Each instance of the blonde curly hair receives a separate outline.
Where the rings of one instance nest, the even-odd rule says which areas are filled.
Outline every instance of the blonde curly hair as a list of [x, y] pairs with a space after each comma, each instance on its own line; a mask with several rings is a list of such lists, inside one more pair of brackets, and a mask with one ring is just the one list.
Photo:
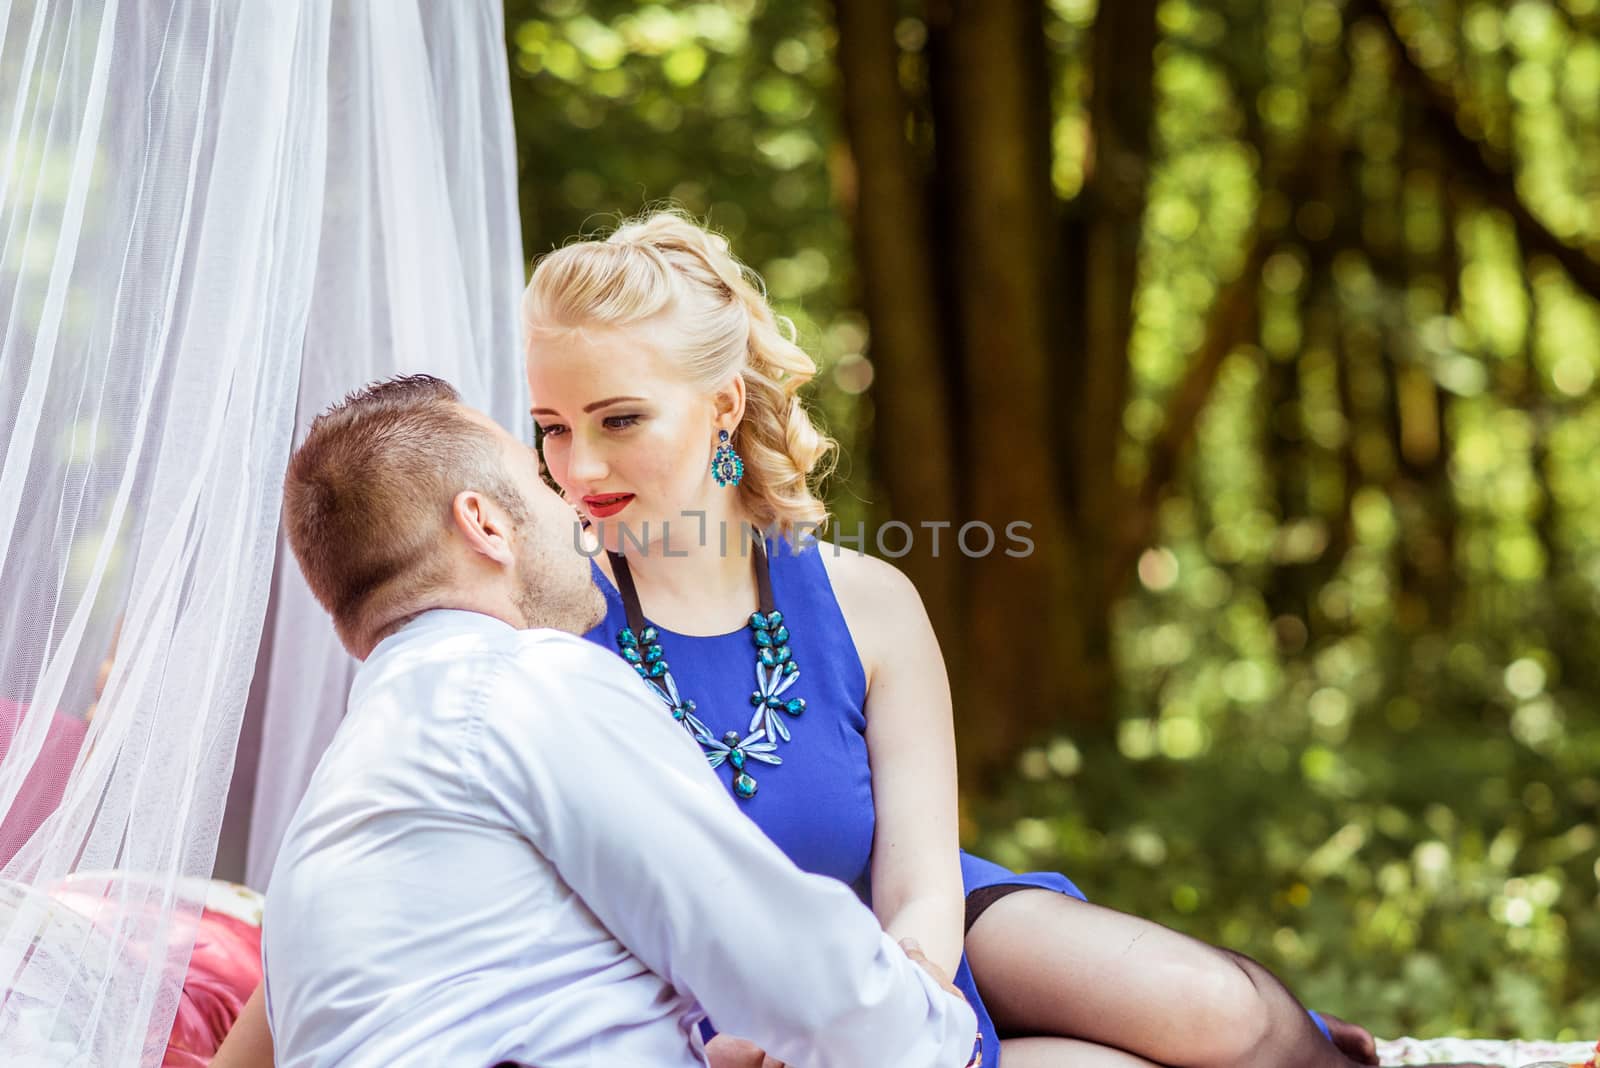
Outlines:
[[813, 485], [828, 472], [836, 445], [814, 422], [797, 392], [818, 373], [816, 363], [798, 346], [793, 322], [773, 312], [759, 277], [733, 255], [726, 240], [676, 211], [656, 211], [624, 222], [605, 239], [575, 242], [541, 258], [523, 298], [523, 321], [530, 348], [536, 332], [590, 326], [629, 327], [665, 317], [673, 321], [674, 350], [690, 380], [712, 391], [740, 373], [746, 386], [745, 415], [730, 437], [745, 463], [745, 475], [738, 488], [742, 503], [758, 527], [792, 536], [798, 527], [821, 528], [829, 514]]

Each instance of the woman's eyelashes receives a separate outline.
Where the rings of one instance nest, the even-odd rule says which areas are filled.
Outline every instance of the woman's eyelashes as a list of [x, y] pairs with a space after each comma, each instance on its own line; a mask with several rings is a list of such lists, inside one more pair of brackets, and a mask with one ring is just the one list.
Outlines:
[[[644, 417], [639, 414], [622, 414], [603, 417], [602, 424], [607, 430], [618, 431], [629, 429], [639, 424]], [[565, 436], [568, 432], [568, 428], [561, 424], [551, 424], [539, 428], [540, 437], [544, 439]]]

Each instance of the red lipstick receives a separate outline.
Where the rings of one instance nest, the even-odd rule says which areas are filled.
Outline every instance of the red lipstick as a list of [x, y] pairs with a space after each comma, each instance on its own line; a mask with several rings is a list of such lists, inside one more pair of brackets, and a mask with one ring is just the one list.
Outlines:
[[634, 494], [610, 494], [584, 496], [582, 500], [590, 516], [595, 519], [604, 519], [617, 514], [623, 510], [634, 498]]

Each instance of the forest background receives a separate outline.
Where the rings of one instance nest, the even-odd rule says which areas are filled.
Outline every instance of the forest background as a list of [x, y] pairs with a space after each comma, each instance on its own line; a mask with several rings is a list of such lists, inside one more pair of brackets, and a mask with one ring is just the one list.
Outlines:
[[[822, 370], [809, 396], [847, 458], [826, 488], [840, 531], [894, 556], [907, 540], [891, 519], [919, 532], [898, 562], [923, 591], [957, 685], [966, 844], [1012, 867], [1062, 869], [1098, 901], [1250, 953], [1286, 977], [1303, 998], [1385, 1034], [1595, 1037], [1600, 1021], [1600, 339], [1600, 1], [1561, 0], [735, 0], [638, 4], [621, 0], [507, 0], [524, 244], [529, 257], [665, 199], [712, 223], [761, 276]], [[967, 557], [954, 540], [963, 523], [1031, 523], [1032, 554]], [[938, 553], [922, 523], [946, 523]]]

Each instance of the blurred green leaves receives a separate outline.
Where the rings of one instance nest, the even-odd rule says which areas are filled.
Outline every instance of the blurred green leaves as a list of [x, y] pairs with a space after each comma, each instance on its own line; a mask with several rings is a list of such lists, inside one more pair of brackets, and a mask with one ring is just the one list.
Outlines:
[[[1128, 162], [1094, 143], [1089, 105], [1096, 72], [1090, 69], [1095, 0], [1047, 0], [1040, 15], [1050, 55], [1049, 178], [1065, 218], [1081, 211], [1096, 167], [1131, 166], [1149, 173], [1119, 437], [1103, 450], [1126, 496], [1145, 478], [1221, 293], [1257, 232], [1271, 235], [1244, 342], [1228, 349], [1197, 425], [1189, 460], [1167, 491], [1111, 622], [1118, 683], [1111, 729], [1098, 739], [1057, 735], [1022, 753], [1002, 795], [971, 799], [968, 839], [997, 860], [1020, 867], [1061, 867], [1098, 899], [1244, 950], [1283, 972], [1304, 998], [1387, 1033], [1591, 1036], [1600, 1031], [1600, 1001], [1586, 966], [1600, 956], [1600, 623], [1600, 303], [1507, 212], [1506, 190], [1555, 238], [1600, 260], [1600, 4], [1574, 0], [1162, 0], [1150, 155]], [[816, 0], [633, 4], [612, 0], [509, 0], [506, 9], [525, 239], [530, 256], [664, 198], [710, 220], [758, 272], [823, 368], [813, 396], [847, 453], [831, 501], [851, 526], [883, 500], [871, 444], [874, 367], [846, 217], [855, 200], [855, 165], [840, 129], [832, 13]], [[912, 100], [911, 144], [938, 164], [925, 114], [932, 66], [922, 5], [906, 1], [896, 35], [900, 81]], [[1449, 153], [1440, 118], [1405, 74], [1409, 58], [1457, 108], [1454, 125], [1508, 175], [1506, 189], [1488, 190]], [[1400, 55], [1374, 11], [1386, 12], [1406, 51]], [[1092, 502], [1114, 524], [1121, 500]]]

